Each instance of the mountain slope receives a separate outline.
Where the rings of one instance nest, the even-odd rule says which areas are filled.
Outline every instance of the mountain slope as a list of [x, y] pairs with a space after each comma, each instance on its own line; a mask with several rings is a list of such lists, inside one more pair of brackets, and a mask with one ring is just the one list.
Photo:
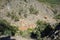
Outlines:
[[[0, 9], [0, 19], [4, 19], [7, 20], [12, 25], [18, 26], [21, 31], [23, 29], [23, 31], [28, 29], [28, 28], [35, 28], [36, 27], [36, 22], [37, 20], [41, 20], [51, 24], [53, 24], [57, 22], [56, 19], [54, 19], [54, 12], [52, 11], [53, 9], [50, 7], [50, 5], [48, 5], [41, 2], [41, 3], [36, 0], [6, 0], [4, 1], [4, 0], [1, 1], [3, 3], [0, 3], [0, 7], [1, 9]], [[2, 6], [4, 6], [2, 7]], [[24, 29], [23, 28], [24, 28]], [[21, 40], [22, 40], [22, 39]], [[24, 40], [24, 39], [23, 40]]]

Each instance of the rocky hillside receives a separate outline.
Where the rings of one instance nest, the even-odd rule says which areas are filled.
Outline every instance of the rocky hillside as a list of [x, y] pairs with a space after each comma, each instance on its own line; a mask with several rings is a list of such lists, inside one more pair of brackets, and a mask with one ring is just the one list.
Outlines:
[[[36, 24], [37, 20], [45, 21], [46, 22], [51, 24], [51, 25], [56, 23], [59, 22], [60, 18], [57, 22], [57, 19], [53, 18], [55, 17], [55, 15], [60, 14], [60, 5], [58, 6], [57, 4], [57, 6], [53, 8], [52, 6], [51, 8], [51, 5], [41, 2], [40, 2], [37, 0], [0, 0], [0, 19], [3, 19], [8, 21], [11, 25], [14, 25], [20, 28], [18, 29], [23, 31], [29, 29], [27, 28], [31, 28], [31, 29], [36, 27]], [[57, 13], [56, 12], [57, 10]], [[19, 40], [20, 40], [20, 39], [19, 38]], [[22, 40], [22, 39], [21, 38], [21, 40]], [[23, 40], [24, 40], [24, 39], [23, 38]], [[55, 13], [56, 13], [56, 14], [55, 14]]]
[[[5, 1], [2, 0], [3, 3], [0, 4], [3, 4], [2, 6], [5, 6], [4, 7], [0, 9], [0, 18], [6, 19], [4, 19], [11, 23], [11, 24], [16, 25], [20, 27], [20, 26], [28, 26], [28, 25], [32, 25], [33, 26], [35, 25], [35, 23], [37, 20], [43, 20], [50, 23], [53, 22], [52, 25], [53, 23], [56, 23], [56, 20], [53, 17], [55, 16], [53, 16], [54, 14], [53, 11], [52, 11], [50, 6], [43, 3], [40, 3], [37, 0], [10, 0], [8, 1], [6, 0], [6, 4], [5, 4]], [[3, 4], [4, 3], [4, 4]], [[54, 21], [54, 22], [53, 22]], [[22, 22], [22, 23], [21, 23]], [[21, 25], [20, 25], [21, 24]]]

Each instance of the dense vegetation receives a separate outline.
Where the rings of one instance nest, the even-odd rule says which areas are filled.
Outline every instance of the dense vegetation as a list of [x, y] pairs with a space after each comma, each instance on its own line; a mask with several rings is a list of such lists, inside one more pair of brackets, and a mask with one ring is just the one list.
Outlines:
[[[58, 37], [58, 39], [59, 40], [59, 38], [60, 34], [59, 36], [60, 31], [59, 32], [60, 28], [60, 23], [59, 23], [54, 26], [52, 26], [50, 24], [43, 21], [38, 20], [37, 23], [37, 27], [34, 29], [29, 29], [25, 31], [20, 31], [20, 33], [19, 34], [26, 37], [26, 35], [30, 36], [31, 38], [35, 38], [37, 40], [47, 40], [47, 37], [49, 37], [54, 40], [56, 40], [54, 39], [56, 37], [57, 40]], [[11, 35], [9, 36], [14, 35], [19, 31], [17, 27], [15, 26], [11, 26], [6, 20], [0, 19], [0, 35]], [[53, 27], [55, 28], [53, 29], [52, 27]], [[58, 36], [57, 38], [56, 36], [57, 36]], [[56, 31], [57, 31], [57, 32], [56, 33]]]
[[37, 0], [40, 2], [44, 2], [47, 3], [45, 2], [52, 4], [60, 4], [60, 0]]
[[[44, 36], [44, 33], [42, 36], [41, 34], [43, 30], [47, 27], [51, 27], [50, 26], [49, 24], [39, 20], [37, 22], [37, 26], [33, 32], [32, 31], [31, 37], [36, 38], [38, 40], [42, 40], [42, 38], [40, 37]], [[48, 35], [45, 35], [45, 37], [46, 36]], [[45, 33], [47, 34], [49, 33]]]
[[55, 16], [55, 19], [60, 19], [60, 14], [59, 14]]
[[16, 26], [11, 26], [6, 20], [0, 19], [0, 35], [15, 35], [17, 33], [18, 29]]
[[[31, 33], [31, 37], [36, 39], [37, 40], [48, 40], [50, 38], [52, 40], [60, 40], [59, 38], [60, 34], [59, 36], [60, 32], [59, 29], [60, 31], [60, 23], [59, 23], [54, 26], [49, 25], [51, 24], [41, 21], [38, 20], [37, 22], [37, 26], [33, 32]], [[53, 27], [55, 28], [53, 29], [52, 27]], [[59, 32], [56, 32], [57, 31]], [[56, 37], [57, 36], [59, 37]]]

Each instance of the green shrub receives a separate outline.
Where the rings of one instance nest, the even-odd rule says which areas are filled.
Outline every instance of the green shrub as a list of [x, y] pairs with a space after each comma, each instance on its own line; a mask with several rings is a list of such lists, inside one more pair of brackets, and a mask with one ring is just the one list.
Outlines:
[[[24, 37], [28, 37], [29, 37], [31, 33], [34, 29], [30, 29], [30, 27], [28, 30], [22, 31], [20, 29], [20, 35]], [[27, 36], [27, 35], [28, 35], [29, 36]]]
[[12, 16], [11, 15], [8, 11], [6, 16], [8, 17]]
[[27, 4], [27, 0], [23, 0], [26, 2]]
[[2, 34], [3, 35], [15, 35], [17, 33], [18, 29], [16, 26], [11, 26], [10, 23], [9, 23], [5, 20], [1, 19], [3, 20], [0, 19], [0, 31]]
[[31, 36], [33, 36], [38, 40], [43, 40], [43, 38], [41, 38], [41, 32], [47, 27], [49, 27], [49, 24], [43, 21], [38, 20], [37, 22], [37, 26], [34, 31], [33, 31]]
[[59, 14], [54, 17], [56, 19], [60, 19], [60, 14]]
[[26, 37], [27, 34], [28, 36], [28, 32], [26, 31], [20, 31], [20, 35], [24, 37]]
[[[60, 28], [60, 23], [58, 23], [54, 24], [54, 28], [55, 26], [54, 30], [51, 25], [48, 23], [41, 21], [38, 20], [37, 22], [37, 26], [33, 32], [31, 33], [31, 37], [36, 39], [37, 40], [48, 40], [49, 39], [54, 40], [59, 40]], [[56, 32], [57, 31], [59, 32]], [[56, 37], [57, 36], [59, 37]], [[56, 38], [57, 39], [55, 39], [55, 38]]]
[[8, 11], [7, 16], [7, 17], [11, 17], [11, 19], [13, 19], [15, 21], [19, 21], [19, 18], [14, 12], [10, 13]]
[[21, 16], [21, 12], [17, 13]]
[[27, 14], [24, 14], [24, 17], [27, 18]]
[[22, 13], [20, 12], [23, 12], [23, 9], [20, 9], [18, 14], [21, 16]]
[[24, 37], [30, 37], [31, 32], [35, 29], [28, 28], [27, 30], [23, 31], [20, 30], [19, 34]]
[[32, 6], [29, 8], [30, 14], [34, 14], [37, 15], [38, 11]]

